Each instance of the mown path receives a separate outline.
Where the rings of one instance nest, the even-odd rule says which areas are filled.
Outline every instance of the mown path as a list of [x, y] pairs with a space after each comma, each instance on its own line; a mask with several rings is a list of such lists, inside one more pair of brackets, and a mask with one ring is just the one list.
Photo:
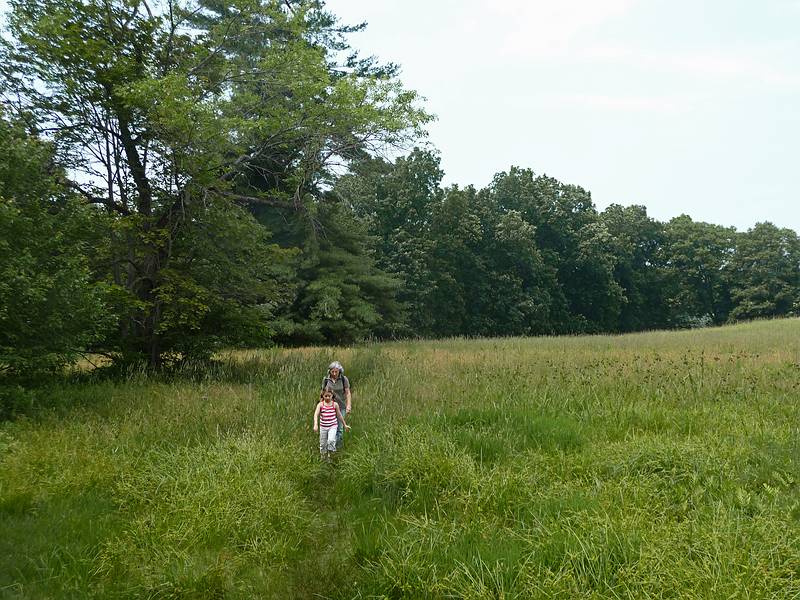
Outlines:
[[[344, 448], [328, 463], [320, 461], [319, 469], [314, 475], [306, 491], [306, 501], [316, 514], [310, 536], [301, 542], [306, 549], [301, 559], [293, 563], [286, 574], [287, 592], [293, 598], [322, 599], [337, 598], [336, 590], [348, 577], [352, 577], [352, 570], [346, 559], [350, 542], [348, 518], [352, 518], [352, 512], [337, 485], [337, 479], [340, 463], [346, 459], [348, 448], [355, 444], [351, 434], [346, 434]], [[315, 435], [309, 435], [309, 442], [314, 443]]]

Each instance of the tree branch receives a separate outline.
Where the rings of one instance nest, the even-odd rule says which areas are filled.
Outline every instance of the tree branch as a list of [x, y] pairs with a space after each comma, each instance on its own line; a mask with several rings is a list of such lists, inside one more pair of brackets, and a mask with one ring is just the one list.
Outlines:
[[239, 194], [213, 189], [209, 189], [209, 191], [215, 193], [239, 203], [248, 204], [254, 204], [274, 207], [278, 208], [295, 210], [296, 208], [292, 202], [261, 196], [255, 196]]
[[125, 207], [104, 197], [96, 196], [83, 188], [76, 183], [68, 179], [62, 178], [62, 183], [68, 188], [80, 194], [88, 203], [102, 205], [122, 215], [126, 216], [130, 216], [130, 211]]

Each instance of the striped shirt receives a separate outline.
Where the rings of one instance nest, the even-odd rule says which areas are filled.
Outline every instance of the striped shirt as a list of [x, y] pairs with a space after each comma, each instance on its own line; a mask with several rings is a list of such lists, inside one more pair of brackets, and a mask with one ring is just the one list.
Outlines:
[[330, 406], [326, 406], [323, 401], [320, 405], [320, 425], [323, 427], [331, 427], [338, 424], [336, 413], [336, 404], [332, 402]]

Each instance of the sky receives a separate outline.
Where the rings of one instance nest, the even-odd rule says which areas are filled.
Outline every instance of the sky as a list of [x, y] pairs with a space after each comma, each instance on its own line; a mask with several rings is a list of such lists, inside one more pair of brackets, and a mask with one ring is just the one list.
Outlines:
[[328, 0], [327, 8], [347, 23], [368, 22], [367, 30], [352, 37], [353, 45], [364, 53], [401, 64], [403, 82], [427, 98], [425, 106], [439, 118], [430, 128], [430, 142], [440, 150], [446, 183], [487, 185], [494, 174], [516, 165], [589, 189], [599, 210], [612, 203], [645, 205], [650, 215], [662, 221], [683, 213], [700, 220], [746, 229], [763, 220], [800, 230], [800, 0], [372, 0]]
[[[429, 128], [429, 142], [440, 151], [446, 184], [486, 186], [495, 174], [515, 164], [588, 189], [600, 210], [612, 203], [645, 205], [650, 215], [662, 221], [684, 213], [694, 219], [746, 229], [763, 220], [800, 231], [800, 0], [417, 0], [327, 0], [327, 8], [347, 23], [368, 22], [367, 30], [350, 38], [359, 51], [401, 65], [403, 82], [426, 98], [424, 106], [438, 118]], [[0, 13], [4, 13], [8, 2], [0, 0]]]

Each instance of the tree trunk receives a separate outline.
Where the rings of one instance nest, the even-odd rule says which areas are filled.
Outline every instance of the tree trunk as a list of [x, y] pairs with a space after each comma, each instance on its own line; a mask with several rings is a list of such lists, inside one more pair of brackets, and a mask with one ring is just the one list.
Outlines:
[[140, 265], [136, 272], [130, 289], [144, 305], [144, 313], [138, 323], [134, 323], [133, 331], [137, 349], [147, 360], [148, 366], [153, 369], [160, 369], [163, 364], [158, 330], [160, 321], [160, 304], [155, 294], [159, 278], [159, 274], [164, 265], [166, 254], [161, 246], [162, 240], [155, 241], [148, 236], [154, 229], [161, 229], [153, 219], [152, 189], [146, 171], [146, 166], [141, 159], [136, 142], [133, 138], [130, 127], [123, 110], [118, 110], [118, 119], [121, 144], [136, 187], [137, 196], [135, 202], [138, 214], [143, 218], [138, 233], [144, 237], [145, 252]]
[[143, 258], [142, 272], [138, 280], [140, 284], [135, 291], [137, 298], [143, 302], [146, 308], [139, 329], [139, 336], [140, 352], [147, 357], [148, 367], [158, 370], [162, 365], [160, 337], [158, 332], [161, 309], [160, 302], [155, 293], [160, 271], [162, 267], [161, 261], [164, 253], [157, 248], [149, 248], [148, 254]]

